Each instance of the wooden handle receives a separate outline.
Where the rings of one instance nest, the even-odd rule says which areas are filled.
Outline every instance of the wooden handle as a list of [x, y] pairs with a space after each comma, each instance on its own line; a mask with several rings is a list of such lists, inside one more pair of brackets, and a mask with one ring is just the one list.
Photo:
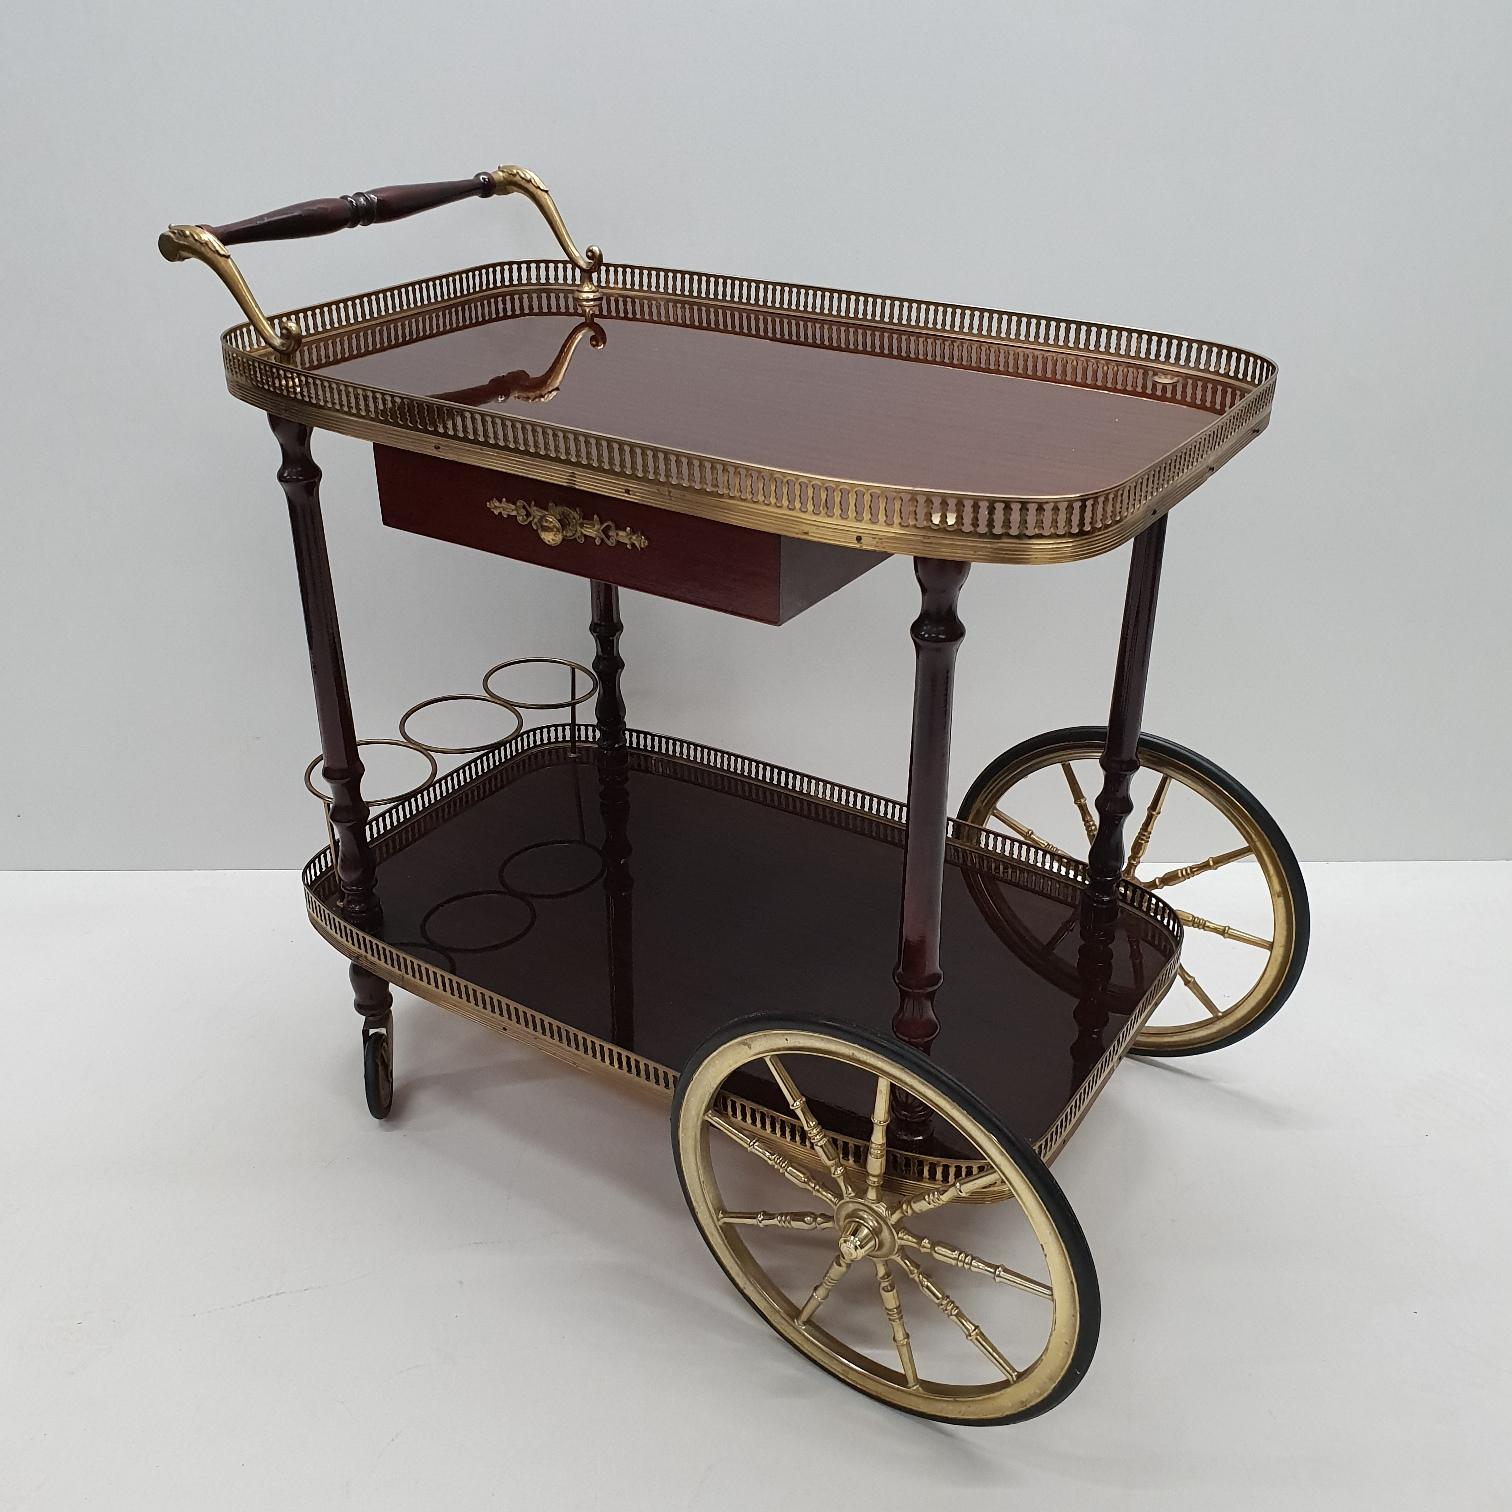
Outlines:
[[303, 338], [295, 323], [285, 318], [275, 328], [251, 294], [228, 249], [238, 245], [323, 235], [354, 227], [397, 220], [470, 197], [486, 198], [521, 193], [532, 201], [546, 220], [567, 257], [581, 273], [577, 294], [584, 314], [591, 315], [599, 296], [592, 277], [602, 265], [602, 252], [592, 244], [581, 252], [573, 241], [547, 188], [535, 174], [516, 166], [506, 165], [462, 180], [391, 186], [338, 197], [303, 201], [222, 226], [171, 224], [158, 240], [160, 253], [171, 262], [192, 258], [205, 262], [224, 282], [265, 344], [281, 356], [291, 356]]
[[491, 198], [498, 190], [492, 173], [480, 173], [463, 180], [382, 187], [333, 198], [306, 200], [225, 225], [204, 227], [226, 247], [254, 243], [325, 235], [348, 228], [395, 221], [470, 197]]

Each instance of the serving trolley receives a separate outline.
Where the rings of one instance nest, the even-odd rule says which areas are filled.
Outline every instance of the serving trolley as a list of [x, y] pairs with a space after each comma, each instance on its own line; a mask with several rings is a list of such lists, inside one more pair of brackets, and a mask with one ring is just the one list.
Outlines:
[[[1070, 1393], [1089, 1367], [1101, 1317], [1096, 1273], [1082, 1229], [1048, 1168], [1125, 1055], [1184, 1056], [1236, 1042], [1270, 1019], [1297, 983], [1308, 945], [1307, 896], [1290, 846], [1259, 802], [1215, 763], [1140, 728], [1168, 513], [1268, 424], [1277, 370], [1267, 359], [1227, 345], [1106, 324], [621, 263], [577, 247], [541, 180], [514, 166], [468, 178], [305, 202], [229, 226], [171, 225], [159, 250], [215, 270], [248, 317], [221, 337], [229, 391], [269, 415], [291, 521], [321, 742], [305, 783], [323, 801], [330, 842], [302, 873], [311, 922], [350, 961], [370, 1113], [383, 1119], [393, 1104], [394, 985], [589, 1070], [671, 1099], [673, 1156], [696, 1228], [737, 1289], [777, 1333], [836, 1378], [888, 1405], [954, 1423], [1002, 1422], [1038, 1414]], [[895, 554], [911, 555], [920, 592], [907, 803], [626, 724], [619, 589], [641, 590], [779, 626]], [[515, 657], [487, 670], [476, 689], [422, 700], [389, 736], [359, 739], [353, 722], [310, 437], [317, 427], [373, 442], [382, 518], [395, 528], [589, 579], [593, 661]], [[953, 818], [946, 795], [960, 595], [971, 565], [1071, 562], [1133, 543], [1108, 723], [1048, 732], [1013, 746], [976, 777]], [[484, 265], [267, 317], [228, 249], [399, 218], [465, 198], [516, 194], [542, 211], [564, 256]], [[413, 787], [381, 798], [363, 791], [363, 750], [394, 745], [418, 768]], [[803, 645], [806, 659], [864, 665], [895, 653], [870, 633]], [[498, 727], [470, 743], [444, 731], [461, 704]], [[1161, 850], [1160, 819], [1184, 804], [1180, 854]], [[1050, 635], [1025, 628], [1022, 656]]]

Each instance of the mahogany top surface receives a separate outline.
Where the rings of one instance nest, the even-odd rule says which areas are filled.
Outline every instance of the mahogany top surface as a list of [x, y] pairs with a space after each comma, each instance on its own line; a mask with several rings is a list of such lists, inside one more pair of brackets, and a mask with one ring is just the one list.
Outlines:
[[1204, 483], [1267, 427], [1278, 369], [1267, 357], [1223, 343], [1092, 321], [624, 263], [603, 263], [585, 290], [574, 263], [532, 260], [489, 264], [301, 308], [278, 318], [299, 336], [291, 355], [272, 351], [251, 323], [224, 332], [221, 353], [231, 393], [275, 415], [391, 446], [752, 529], [869, 551], [981, 562], [1068, 562], [1119, 547]]
[[581, 431], [794, 472], [966, 495], [1062, 496], [1113, 489], [1190, 440], [1248, 390], [1237, 384], [1212, 385], [1209, 407], [1010, 372], [973, 370], [971, 363], [1001, 360], [986, 342], [956, 342], [963, 364], [844, 350], [657, 320], [601, 314], [576, 348], [549, 402], [517, 396], [522, 381], [546, 373], [582, 322], [572, 313], [508, 314], [343, 360], [312, 363], [313, 370], [392, 393], [457, 402]]

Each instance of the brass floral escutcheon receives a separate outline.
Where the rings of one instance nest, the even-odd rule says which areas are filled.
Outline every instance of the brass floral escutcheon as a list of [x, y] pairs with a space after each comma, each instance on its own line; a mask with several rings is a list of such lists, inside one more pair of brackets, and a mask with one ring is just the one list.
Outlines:
[[617, 545], [632, 549], [644, 549], [650, 543], [642, 532], [617, 526], [594, 515], [586, 517], [577, 509], [564, 505], [555, 505], [548, 508], [522, 501], [511, 501], [497, 498], [486, 501], [486, 509], [503, 518], [510, 518], [533, 529], [545, 545], [553, 547], [569, 542], [584, 542], [612, 547]]

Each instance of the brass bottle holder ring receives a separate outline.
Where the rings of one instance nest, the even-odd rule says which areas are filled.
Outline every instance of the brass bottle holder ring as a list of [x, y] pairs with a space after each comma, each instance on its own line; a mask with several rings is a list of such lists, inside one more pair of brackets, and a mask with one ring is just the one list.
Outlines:
[[[413, 751], [426, 760], [429, 766], [428, 776], [419, 784], [397, 794], [366, 800], [369, 809], [391, 806], [406, 802], [421, 795], [439, 776], [439, 764], [434, 753], [408, 740], [388, 738], [367, 738], [356, 741], [357, 748], [380, 746], [400, 747]], [[326, 827], [328, 844], [333, 858], [337, 853], [337, 841], [332, 819], [332, 796], [314, 786], [312, 777], [324, 758], [317, 754], [305, 768], [303, 779], [306, 789], [321, 803]]]
[[[578, 837], [537, 841], [518, 848], [501, 861], [496, 874], [499, 886], [506, 891], [537, 901], [559, 900], [575, 896], [598, 884], [608, 871], [608, 861], [603, 847], [588, 840], [582, 800], [580, 791], [578, 797]], [[594, 863], [591, 873], [567, 886], [546, 888], [521, 885], [511, 880], [510, 871], [529, 858], [567, 850], [585, 851]], [[581, 697], [576, 694], [577, 672], [586, 670], [571, 662], [563, 664], [572, 669], [573, 705], [540, 705], [544, 708], [569, 707], [574, 713], [576, 704], [596, 693], [599, 679], [592, 673], [586, 672], [592, 684]], [[519, 663], [506, 661], [490, 671], [489, 677], [495, 672]], [[538, 658], [530, 660], [555, 661], [559, 659]]]
[[[356, 742], [358, 748], [380, 746], [399, 747], [414, 751], [429, 763], [429, 774], [425, 780], [413, 787], [394, 795], [364, 799], [370, 808], [385, 807], [407, 801], [424, 792], [439, 775], [439, 764], [431, 751], [407, 739], [379, 738], [364, 738]], [[328, 815], [333, 800], [331, 795], [315, 786], [312, 779], [323, 758], [318, 755], [309, 762], [304, 772], [304, 785], [311, 795], [321, 802]]]
[[[484, 676], [482, 686], [488, 697], [517, 709], [533, 711], [574, 710], [596, 694], [600, 685], [599, 677], [587, 666], [568, 659], [552, 657], [527, 657], [503, 661], [490, 668]], [[507, 698], [493, 690], [490, 684], [497, 674], [510, 668], [525, 665], [553, 665], [567, 668], [571, 676], [571, 688], [567, 699], [548, 702], [532, 702], [517, 698]], [[588, 679], [588, 687], [580, 695], [577, 691], [577, 680], [579, 673]]]
[[[399, 730], [401, 741], [438, 756], [470, 756], [490, 751], [512, 739], [524, 729], [525, 717], [520, 706], [491, 694], [470, 694], [464, 693], [435, 696], [414, 704], [400, 717]], [[424, 741], [410, 734], [408, 727], [410, 721], [422, 710], [442, 704], [462, 702], [482, 703], [506, 709], [515, 716], [515, 727], [502, 737], [479, 744], [462, 746], [446, 746]]]
[[[577, 708], [598, 691], [599, 679], [589, 667], [569, 659], [553, 657], [525, 657], [504, 661], [489, 669], [483, 680], [483, 693], [448, 694], [425, 699], [407, 709], [399, 720], [399, 738], [363, 738], [356, 742], [358, 748], [381, 746], [397, 747], [413, 751], [428, 763], [429, 773], [421, 783], [396, 794], [373, 798], [364, 796], [369, 810], [385, 809], [415, 799], [436, 781], [441, 773], [438, 757], [472, 757], [490, 752], [512, 740], [525, 728], [525, 711], [567, 710], [574, 728], [578, 725]], [[477, 702], [502, 707], [516, 716], [514, 728], [497, 740], [470, 746], [445, 746], [422, 740], [410, 734], [408, 724], [417, 713], [435, 705], [456, 702]], [[507, 668], [540, 664], [567, 668], [570, 680], [568, 698], [549, 702], [531, 702], [504, 698], [489, 686], [490, 679]], [[303, 777], [306, 790], [322, 804], [329, 845], [334, 856], [337, 846], [331, 819], [332, 796], [315, 786], [312, 780], [324, 757], [317, 755], [306, 766]], [[579, 678], [587, 679], [586, 691], [578, 693]], [[429, 949], [447, 950], [426, 937]], [[513, 894], [528, 902], [525, 894]]]
[[[576, 709], [598, 691], [599, 680], [589, 667], [569, 659], [552, 657], [525, 657], [498, 663], [484, 676], [484, 692], [441, 695], [420, 701], [406, 710], [399, 720], [399, 738], [361, 738], [357, 747], [390, 746], [412, 750], [427, 760], [430, 770], [426, 779], [412, 788], [393, 795], [364, 799], [370, 809], [384, 808], [410, 800], [425, 791], [440, 775], [438, 756], [470, 756], [486, 753], [503, 745], [520, 733], [525, 723], [524, 711], [567, 710], [576, 724]], [[455, 747], [428, 742], [409, 733], [408, 724], [419, 711], [443, 703], [467, 701], [504, 707], [516, 716], [516, 726], [500, 739], [474, 745]], [[532, 702], [504, 697], [488, 686], [490, 679], [506, 668], [539, 664], [567, 668], [571, 681], [568, 698], [549, 702]], [[315, 786], [312, 779], [323, 758], [317, 754], [304, 770], [304, 786], [329, 811], [332, 797]], [[579, 677], [587, 680], [586, 692], [577, 692]]]
[[[478, 889], [456, 894], [433, 905], [420, 920], [419, 934], [433, 949], [454, 955], [471, 955], [484, 954], [506, 948], [522, 939], [533, 929], [538, 917], [536, 906], [532, 900], [517, 893], [503, 889]], [[433, 934], [433, 921], [438, 913], [473, 898], [503, 898], [523, 906], [527, 913], [527, 918], [522, 928], [498, 940], [478, 945], [468, 945], [438, 941]]]
[[[523, 898], [543, 901], [569, 898], [585, 891], [603, 878], [607, 869], [607, 862], [601, 849], [585, 839], [554, 839], [536, 842], [520, 848], [505, 858], [498, 868], [497, 877], [501, 888]], [[526, 856], [549, 851], [567, 849], [582, 849], [596, 859], [596, 867], [590, 876], [569, 886], [549, 890], [519, 886], [509, 880], [508, 871]]]

